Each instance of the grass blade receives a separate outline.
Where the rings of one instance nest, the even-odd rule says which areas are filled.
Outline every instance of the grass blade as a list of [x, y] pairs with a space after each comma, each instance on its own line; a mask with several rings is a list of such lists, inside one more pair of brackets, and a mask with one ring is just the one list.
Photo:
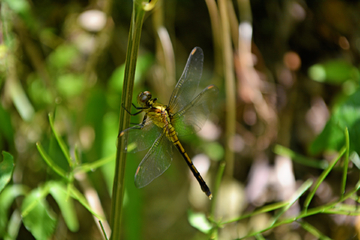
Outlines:
[[343, 155], [345, 153], [346, 149], [346, 147], [343, 147], [340, 151], [339, 155], [331, 161], [329, 166], [324, 170], [317, 180], [314, 188], [310, 193], [306, 199], [304, 205], [305, 209], [308, 209], [308, 207], [316, 191], [320, 185], [333, 168], [335, 165]]
[[303, 183], [300, 187], [293, 195], [288, 202], [288, 203], [274, 218], [274, 220], [271, 226], [275, 224], [282, 214], [288, 210], [304, 193], [306, 191], [310, 188], [313, 183], [314, 182], [310, 179], [307, 180], [307, 181]]
[[53, 133], [62, 151], [68, 162], [70, 167], [72, 167], [73, 164], [69, 154], [69, 151], [66, 145], [62, 139], [63, 138], [60, 138], [57, 132], [54, 127], [54, 124], [52, 115], [49, 112], [48, 116], [49, 122]]
[[287, 148], [280, 145], [276, 145], [274, 149], [274, 153], [275, 153], [282, 156], [287, 156], [291, 158], [291, 160], [297, 163], [301, 164], [305, 166], [314, 167], [312, 168], [326, 169], [328, 166], [329, 165], [327, 161], [308, 158], [300, 155]]
[[346, 126], [345, 131], [345, 137], [346, 151], [344, 165], [343, 169], [343, 173], [341, 189], [341, 197], [342, 199], [345, 193], [346, 184], [348, 168], [349, 158], [350, 144], [348, 128]]
[[57, 165], [54, 162], [51, 158], [45, 151], [42, 146], [40, 142], [39, 142], [37, 143], [36, 144], [37, 148], [40, 154], [45, 161], [57, 174], [66, 179], [68, 179], [67, 173]]

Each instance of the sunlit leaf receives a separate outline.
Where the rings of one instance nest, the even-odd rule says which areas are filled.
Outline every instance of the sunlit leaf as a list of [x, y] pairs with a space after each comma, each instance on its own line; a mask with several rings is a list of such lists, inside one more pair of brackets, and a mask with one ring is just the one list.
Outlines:
[[36, 20], [33, 16], [33, 15], [31, 11], [31, 7], [28, 1], [24, 0], [3, 0], [7, 5], [8, 3], [9, 8], [22, 18], [25, 24], [31, 29], [33, 29], [37, 24]]
[[61, 183], [57, 182], [51, 182], [49, 188], [50, 186], [50, 193], [54, 198], [58, 205], [64, 218], [65, 222], [67, 226], [72, 232], [76, 232], [79, 228], [79, 224], [77, 219], [75, 210], [72, 198], [67, 198], [67, 189], [65, 185]]
[[360, 168], [360, 159], [359, 154], [356, 153], [358, 152], [354, 152], [350, 155], [350, 159], [359, 170]]
[[4, 2], [5, 2], [9, 5], [10, 9], [19, 14], [24, 13], [30, 11], [30, 7], [29, 3], [25, 0], [4, 0]]
[[8, 220], [7, 218], [9, 209], [16, 197], [21, 196], [26, 194], [28, 190], [26, 186], [20, 185], [11, 185], [7, 187], [0, 194], [0, 239], [5, 233]]
[[[17, 239], [17, 237], [19, 232], [20, 226], [21, 228], [22, 221], [20, 212], [16, 209], [11, 215], [11, 218], [10, 216], [7, 232], [7, 236], [9, 240], [12, 239]], [[6, 237], [5, 240], [7, 240]]]
[[50, 67], [61, 70], [62, 69], [72, 65], [77, 55], [79, 54], [77, 48], [73, 45], [65, 44], [59, 46], [49, 55], [48, 60]]
[[65, 96], [68, 97], [76, 96], [82, 92], [85, 86], [85, 82], [83, 77], [82, 75], [70, 74], [65, 74], [58, 77], [57, 82], [57, 87], [60, 93]]
[[35, 113], [34, 107], [28, 98], [25, 91], [23, 87], [20, 83], [20, 82], [16, 80], [11, 82], [11, 86], [9, 87], [12, 100], [18, 111], [24, 121], [31, 121]]
[[[44, 198], [44, 194], [41, 189], [37, 188], [30, 193], [24, 200], [21, 208], [23, 219], [24, 226], [29, 230], [36, 239], [49, 239], [52, 235], [55, 229], [56, 223], [57, 221], [55, 215], [49, 207], [47, 203]], [[24, 210], [27, 210], [25, 215]]]
[[212, 227], [210, 222], [207, 219], [204, 213], [197, 213], [190, 211], [188, 211], [188, 220], [191, 226], [192, 226], [200, 231], [204, 233], [209, 233]]
[[28, 90], [30, 98], [34, 104], [41, 105], [51, 104], [54, 101], [52, 95], [51, 90], [47, 87], [46, 86], [42, 80], [38, 75], [34, 73], [28, 77], [29, 86]]
[[212, 142], [210, 143], [204, 144], [204, 150], [212, 160], [218, 161], [222, 159], [224, 156], [224, 150], [223, 146], [216, 142]]
[[336, 84], [340, 84], [348, 80], [353, 79], [357, 79], [359, 76], [359, 72], [357, 68], [356, 68], [348, 62], [344, 60], [332, 60], [327, 62], [323, 63], [316, 64], [309, 68], [309, 76], [314, 80], [320, 82], [324, 82]]

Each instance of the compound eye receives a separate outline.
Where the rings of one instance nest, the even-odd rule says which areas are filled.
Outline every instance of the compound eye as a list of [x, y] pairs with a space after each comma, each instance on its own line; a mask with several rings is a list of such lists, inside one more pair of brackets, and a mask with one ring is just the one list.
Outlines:
[[149, 100], [150, 100], [152, 96], [150, 92], [148, 91], [144, 91], [146, 92], [141, 92], [138, 96], [138, 98], [141, 103], [145, 103]]

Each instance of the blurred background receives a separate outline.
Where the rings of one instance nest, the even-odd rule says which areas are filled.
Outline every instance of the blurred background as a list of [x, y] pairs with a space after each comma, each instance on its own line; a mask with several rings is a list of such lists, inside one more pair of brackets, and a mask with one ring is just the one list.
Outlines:
[[[190, 52], [196, 45], [204, 50], [204, 68], [200, 85], [216, 84], [221, 92], [215, 109], [199, 134], [182, 139], [185, 148], [212, 190], [220, 164], [227, 162], [217, 198], [215, 219], [232, 219], [267, 204], [287, 200], [306, 179], [316, 180], [323, 170], [292, 161], [290, 157], [279, 155], [276, 146], [284, 146], [314, 162], [319, 160], [330, 161], [344, 144], [344, 126], [349, 127], [352, 159], [358, 159], [357, 133], [360, 114], [359, 74], [360, 48], [360, 1], [323, 0], [313, 1], [291, 0], [251, 0], [225, 1], [159, 0], [153, 10], [145, 14], [135, 79], [134, 100], [139, 91], [149, 90], [162, 103], [167, 104], [172, 91], [183, 70]], [[129, 0], [122, 1], [100, 0], [89, 1], [3, 0], [1, 4], [0, 69], [0, 149], [14, 155], [15, 169], [9, 186], [20, 185], [27, 188], [27, 193], [21, 194], [12, 202], [4, 215], [8, 220], [0, 227], [6, 232], [7, 223], [28, 193], [50, 181], [63, 181], [47, 164], [36, 149], [36, 142], [41, 143], [47, 153], [60, 168], [67, 172], [71, 170], [51, 130], [48, 118], [49, 113], [53, 114], [55, 129], [67, 146], [72, 157], [77, 154], [81, 164], [92, 163], [104, 158], [115, 159], [125, 60], [133, 2]], [[135, 188], [133, 181], [136, 169], [144, 155], [129, 154], [126, 167], [126, 185], [123, 222], [124, 239], [208, 239], [207, 235], [192, 226], [191, 221], [195, 213], [209, 213], [211, 203], [202, 192], [183, 160], [178, 156], [164, 174], [142, 189]], [[74, 186], [104, 215], [109, 219], [115, 162], [108, 162], [85, 174], [75, 175]], [[44, 202], [56, 221], [50, 239], [103, 239], [92, 214], [78, 201], [74, 202], [78, 227], [69, 230], [53, 196], [47, 195]], [[333, 239], [359, 239], [360, 222], [357, 216], [319, 214], [304, 219], [325, 235]], [[226, 225], [219, 232], [220, 239], [235, 239], [252, 231], [264, 229], [273, 214], [265, 213]], [[341, 172], [333, 171], [320, 186], [311, 204], [313, 207], [323, 205], [339, 197]], [[295, 223], [281, 226], [265, 233], [266, 239], [317, 239]], [[355, 160], [350, 165], [347, 187], [352, 190], [358, 177]], [[18, 220], [17, 239], [35, 239], [32, 233]], [[301, 210], [301, 199], [284, 216], [297, 216]], [[132, 122], [141, 122], [139, 118], [132, 118]]]

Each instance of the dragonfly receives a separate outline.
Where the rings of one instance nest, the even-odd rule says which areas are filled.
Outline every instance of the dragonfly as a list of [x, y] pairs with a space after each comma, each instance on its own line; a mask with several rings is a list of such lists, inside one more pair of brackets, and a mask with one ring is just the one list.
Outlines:
[[133, 114], [125, 108], [128, 113], [133, 116], [141, 113], [145, 113], [142, 122], [120, 132], [119, 137], [123, 137], [127, 133], [128, 139], [125, 145], [124, 151], [130, 151], [131, 145], [136, 147], [133, 152], [149, 149], [137, 168], [134, 181], [137, 188], [141, 188], [147, 185], [166, 171], [171, 164], [173, 157], [174, 150], [179, 152], [189, 167], [194, 176], [198, 181], [203, 192], [211, 199], [212, 195], [210, 189], [194, 165], [178, 138], [198, 132], [203, 126], [214, 107], [219, 90], [215, 85], [209, 85], [197, 94], [203, 66], [203, 52], [201, 48], [195, 47], [190, 54], [183, 72], [173, 91], [168, 106], [158, 102], [157, 98], [152, 98], [152, 94], [148, 91], [140, 92], [137, 97], [137, 102], [139, 106], [132, 104], [137, 111]]

